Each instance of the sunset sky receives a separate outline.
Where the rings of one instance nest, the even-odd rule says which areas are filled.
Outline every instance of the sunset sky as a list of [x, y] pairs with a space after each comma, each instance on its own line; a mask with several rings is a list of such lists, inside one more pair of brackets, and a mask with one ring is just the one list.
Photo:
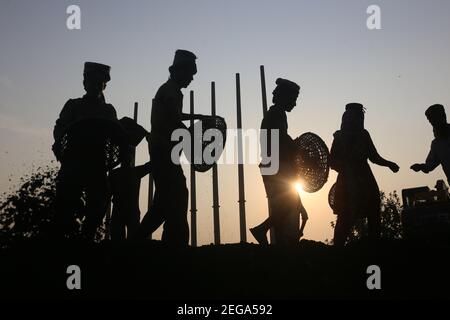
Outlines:
[[[440, 167], [430, 174], [415, 173], [408, 168], [412, 163], [425, 161], [432, 138], [432, 130], [424, 115], [425, 109], [432, 104], [441, 102], [449, 112], [450, 100], [450, 2], [445, 0], [347, 1], [260, 0], [120, 1], [48, 1], [0, 0], [0, 193], [18, 185], [20, 176], [54, 159], [51, 150], [53, 124], [67, 99], [83, 96], [82, 74], [84, 61], [94, 61], [111, 65], [111, 79], [105, 92], [106, 100], [115, 106], [119, 117], [131, 116], [134, 102], [139, 102], [139, 123], [150, 130], [150, 103], [159, 86], [167, 80], [175, 49], [188, 49], [197, 55], [198, 73], [190, 87], [184, 91], [184, 111], [189, 112], [189, 90], [195, 91], [196, 113], [210, 113], [210, 81], [216, 81], [217, 112], [226, 119], [229, 128], [236, 128], [235, 73], [240, 73], [241, 81], [243, 128], [259, 129], [262, 114], [259, 66], [264, 64], [266, 71], [266, 82], [269, 104], [276, 77], [282, 77], [296, 82], [302, 87], [296, 108], [288, 115], [289, 132], [294, 138], [307, 131], [317, 133], [330, 148], [334, 132], [338, 129], [346, 102], [360, 102], [367, 108], [365, 124], [380, 154], [400, 166], [400, 172], [394, 175], [389, 169], [371, 165], [381, 190], [388, 192], [418, 186], [434, 187], [436, 180], [446, 178]], [[220, 206], [222, 241], [228, 243], [239, 242], [237, 165], [224, 164], [219, 166]], [[336, 219], [327, 203], [328, 191], [336, 179], [336, 173], [331, 171], [328, 182], [315, 194], [302, 193], [302, 199], [310, 217], [304, 238], [322, 241], [333, 237], [330, 222]], [[261, 177], [256, 163], [245, 165], [247, 227], [254, 226], [267, 217], [267, 203]], [[211, 171], [197, 175], [198, 229], [198, 245], [213, 243]], [[66, 26], [66, 7], [77, 4], [81, 10], [81, 30], [69, 30]], [[377, 4], [381, 10], [381, 30], [369, 30], [366, 25], [368, 5]], [[145, 178], [141, 185], [141, 211], [145, 214], [148, 182]], [[144, 143], [138, 147], [137, 164], [148, 161], [147, 147]], [[186, 166], [185, 173], [189, 183], [189, 170]], [[248, 232], [248, 241], [255, 241]]]

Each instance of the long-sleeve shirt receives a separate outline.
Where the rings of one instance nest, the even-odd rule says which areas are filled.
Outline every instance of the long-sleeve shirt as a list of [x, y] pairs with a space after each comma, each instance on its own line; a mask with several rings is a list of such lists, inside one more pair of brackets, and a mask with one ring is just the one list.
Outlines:
[[[291, 177], [295, 171], [294, 162], [294, 157], [295, 143], [288, 133], [288, 125], [285, 111], [281, 107], [271, 106], [261, 123], [261, 130], [267, 130], [267, 136], [265, 137], [261, 134], [261, 148], [263, 157], [268, 155], [272, 160], [278, 156], [279, 168], [278, 174], [288, 177]], [[278, 155], [274, 154], [274, 150], [276, 153], [276, 148], [273, 148], [271, 144], [271, 138], [272, 130], [278, 130], [279, 138], [278, 142], [279, 146]]]
[[157, 92], [153, 101], [151, 116], [151, 130], [150, 141], [152, 148], [156, 148], [160, 150], [170, 151], [174, 144], [171, 140], [171, 137], [174, 130], [181, 128], [186, 128], [182, 122], [182, 117], [183, 95], [179, 87], [174, 80], [170, 79], [160, 87]]
[[449, 183], [450, 183], [450, 136], [445, 138], [436, 138], [432, 141], [429, 153], [424, 164], [425, 170], [430, 171], [434, 170], [437, 166], [441, 165]]
[[53, 132], [54, 139], [57, 140], [61, 138], [68, 126], [75, 122], [84, 118], [96, 118], [94, 117], [116, 120], [117, 116], [115, 108], [110, 104], [105, 103], [104, 98], [93, 98], [85, 96], [84, 97], [75, 99], [69, 99], [65, 104], [55, 124]]
[[140, 183], [141, 179], [151, 171], [151, 167], [150, 162], [146, 163], [146, 164], [134, 167], [118, 168], [112, 171], [109, 178], [110, 182], [114, 205], [118, 207], [119, 211], [125, 214], [127, 210], [132, 211], [139, 211], [139, 197]]
[[[101, 128], [90, 125], [83, 127], [78, 127], [70, 131], [67, 143], [69, 147], [65, 152], [64, 159], [58, 159], [66, 163], [77, 164], [91, 164], [95, 166], [100, 166], [105, 164], [105, 151], [104, 151], [106, 140]], [[72, 125], [86, 119], [96, 119], [117, 121], [117, 116], [116, 111], [112, 105], [105, 102], [103, 97], [90, 97], [85, 95], [84, 97], [75, 99], [68, 100], [64, 106], [54, 127], [53, 134], [55, 142], [60, 140]], [[58, 158], [60, 150], [54, 149], [55, 153]]]

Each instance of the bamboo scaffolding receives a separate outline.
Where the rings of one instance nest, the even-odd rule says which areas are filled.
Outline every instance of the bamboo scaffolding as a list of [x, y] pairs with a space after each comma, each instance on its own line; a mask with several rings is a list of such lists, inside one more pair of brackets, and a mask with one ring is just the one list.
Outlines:
[[[150, 209], [153, 203], [154, 188], [154, 184], [153, 179], [151, 171], [149, 174], [148, 183], [148, 201], [147, 212], [151, 210]], [[151, 111], [153, 110], [150, 110], [150, 128], [151, 126]], [[152, 107], [153, 109], [154, 101], [154, 100], [152, 100]], [[150, 234], [149, 237], [150, 240], [152, 238], [152, 234]], [[150, 156], [149, 154], [149, 159], [151, 162]]]
[[[194, 145], [194, 139], [191, 138], [191, 157], [190, 176], [190, 180], [191, 188], [190, 192], [191, 206], [191, 246], [196, 247], [197, 245], [197, 221], [196, 216], [197, 212], [196, 195], [196, 174], [194, 168], [194, 164], [195, 158], [194, 154], [195, 150]], [[194, 114], [194, 93], [191, 89], [190, 94], [190, 112], [191, 116]], [[191, 117], [190, 123], [191, 128], [194, 128], [194, 121]]]
[[[262, 96], [262, 100], [263, 116], [265, 117], [267, 113], [268, 110], [267, 103], [266, 84], [265, 79], [265, 72], [264, 65], [261, 65], [260, 68], [261, 86]], [[274, 233], [273, 228], [270, 228], [270, 234], [269, 232], [270, 242], [271, 244], [275, 243], [275, 237]], [[269, 202], [268, 203], [268, 212], [269, 218], [272, 214]], [[272, 137], [267, 137], [268, 140]]]
[[244, 177], [243, 156], [242, 128], [241, 103], [240, 81], [240, 77], [239, 73], [236, 73], [236, 94], [237, 116], [237, 126], [238, 132], [237, 136], [238, 144], [238, 172], [239, 204], [240, 230], [240, 242], [247, 242], [246, 229], [246, 224], [245, 201]]
[[[219, 246], [220, 243], [220, 230], [219, 199], [218, 176], [218, 170], [217, 165], [215, 162], [212, 168], [213, 199], [213, 214], [214, 236], [214, 243]], [[212, 116], [216, 116], [216, 112], [215, 89], [215, 82], [211, 82], [211, 112]]]

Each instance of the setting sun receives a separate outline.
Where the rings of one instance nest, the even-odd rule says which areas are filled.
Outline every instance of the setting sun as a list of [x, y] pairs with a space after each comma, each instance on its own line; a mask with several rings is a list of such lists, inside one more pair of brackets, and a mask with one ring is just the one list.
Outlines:
[[299, 194], [303, 192], [304, 190], [303, 191], [303, 186], [301, 182], [296, 182], [294, 185], [295, 188]]

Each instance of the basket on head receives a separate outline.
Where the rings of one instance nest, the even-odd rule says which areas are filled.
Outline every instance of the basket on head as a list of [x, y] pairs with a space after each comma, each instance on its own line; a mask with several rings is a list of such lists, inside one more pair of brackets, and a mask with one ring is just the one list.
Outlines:
[[323, 140], [318, 135], [308, 132], [303, 134], [295, 140], [297, 147], [297, 151], [295, 155], [295, 162], [297, 169], [297, 174], [302, 183], [304, 191], [311, 193], [315, 192], [321, 189], [328, 179], [329, 169], [329, 151]]
[[[192, 160], [190, 148], [185, 148], [184, 152], [188, 161], [192, 164], [195, 171], [202, 172], [208, 171], [219, 159], [226, 143], [226, 136], [227, 126], [225, 121], [223, 118], [216, 116], [212, 116], [196, 122], [189, 129], [191, 137], [191, 145], [194, 149], [194, 156]], [[205, 149], [213, 143], [219, 143], [219, 148], [212, 149], [211, 145], [212, 152], [207, 151], [207, 155], [209, 155], [211, 159], [205, 159], [204, 157]], [[205, 136], [206, 131], [213, 129], [215, 131], [209, 131], [209, 135]]]

